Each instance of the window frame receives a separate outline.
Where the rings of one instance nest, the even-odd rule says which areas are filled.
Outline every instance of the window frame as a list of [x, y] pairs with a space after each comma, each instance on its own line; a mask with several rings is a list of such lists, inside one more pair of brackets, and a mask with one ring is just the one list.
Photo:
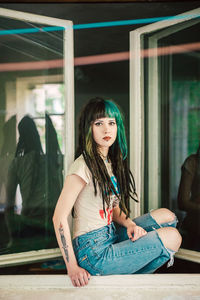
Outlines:
[[[56, 26], [63, 27], [63, 41], [64, 45], [63, 54], [63, 70], [64, 68], [63, 78], [66, 110], [65, 111], [65, 127], [64, 131], [65, 140], [65, 144], [67, 147], [67, 154], [64, 158], [64, 171], [65, 175], [70, 165], [73, 161], [74, 157], [74, 143], [75, 145], [74, 133], [75, 129], [74, 128], [74, 55], [73, 32], [73, 25], [72, 21], [38, 15], [36, 14], [26, 13], [14, 10], [0, 8], [0, 16], [18, 20], [42, 24], [50, 26]], [[59, 257], [62, 255], [59, 249], [42, 249], [40, 250], [9, 254], [1, 255], [0, 258], [0, 267], [7, 266], [22, 264], [41, 261], [52, 258]]]
[[[159, 145], [159, 130], [160, 126], [159, 113], [159, 95], [158, 90], [159, 80], [157, 75], [158, 73], [158, 58], [157, 54], [158, 42], [159, 39], [182, 29], [187, 26], [186, 22], [194, 19], [194, 24], [195, 22], [196, 14], [200, 15], [200, 8], [177, 15], [174, 19], [161, 21], [148, 25], [139, 28], [130, 32], [130, 166], [135, 178], [138, 197], [140, 202], [136, 205], [132, 200], [130, 204], [131, 212], [131, 217], [135, 217], [144, 213], [144, 191], [145, 156], [144, 133], [145, 135], [144, 120], [145, 116], [144, 105], [144, 60], [142, 56], [142, 51], [144, 44], [144, 35], [149, 33], [152, 35], [149, 39], [149, 48], [154, 48], [154, 54], [149, 61], [148, 71], [151, 67], [151, 73], [149, 77], [150, 83], [150, 90], [148, 100], [148, 107], [149, 111], [148, 116], [150, 119], [148, 123], [148, 133], [153, 132], [151, 136], [151, 145], [148, 149], [148, 167], [151, 175], [148, 179], [149, 209], [159, 207], [160, 181], [160, 168]], [[178, 255], [183, 257], [183, 259], [187, 259], [187, 254], [189, 250], [181, 249], [181, 253]], [[194, 261], [198, 261], [200, 254], [198, 255], [190, 255]], [[149, 158], [154, 155], [156, 163], [152, 164]], [[156, 33], [159, 29], [160, 31]]]

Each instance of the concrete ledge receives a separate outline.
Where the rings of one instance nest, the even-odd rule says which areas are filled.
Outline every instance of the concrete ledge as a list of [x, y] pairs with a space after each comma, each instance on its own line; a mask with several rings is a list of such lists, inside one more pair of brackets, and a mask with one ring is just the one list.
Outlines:
[[[200, 290], [200, 274], [140, 274], [135, 275], [121, 275], [99, 276], [92, 276], [89, 283], [88, 288], [94, 288], [109, 287], [120, 288], [121, 286], [129, 288], [136, 288], [140, 287], [147, 288], [158, 288], [162, 286], [162, 288], [196, 288]], [[0, 275], [0, 289], [4, 288], [13, 289], [52, 289], [56, 288], [63, 289], [74, 288], [72, 284], [68, 275]]]
[[67, 275], [0, 275], [0, 299], [12, 300], [10, 299], [25, 300], [45, 299], [52, 300], [56, 299], [63, 300], [88, 300], [93, 299], [98, 300], [102, 299], [109, 300], [126, 300], [130, 299], [139, 300], [183, 300], [195, 300], [200, 299], [200, 274], [153, 274], [149, 275], [126, 275], [104, 276], [93, 276], [90, 281], [89, 285], [81, 288], [76, 288], [72, 286], [70, 279]]

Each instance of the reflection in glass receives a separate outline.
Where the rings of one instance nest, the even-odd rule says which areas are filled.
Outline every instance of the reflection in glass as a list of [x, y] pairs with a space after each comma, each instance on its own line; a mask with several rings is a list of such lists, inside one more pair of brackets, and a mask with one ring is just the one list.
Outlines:
[[[160, 55], [156, 56], [148, 56], [143, 60], [144, 82], [144, 110], [145, 146], [144, 191], [145, 204], [144, 208], [147, 213], [150, 204], [153, 208], [162, 207], [166, 207], [175, 212], [179, 220], [178, 226], [183, 238], [182, 248], [184, 248], [200, 251], [200, 198], [199, 151], [200, 125], [200, 64], [199, 47], [186, 51], [185, 45], [199, 45], [199, 39], [200, 23], [199, 18], [194, 19], [159, 30], [149, 34], [145, 34], [144, 43], [144, 48], [149, 49], [152, 45], [157, 45]], [[171, 51], [175, 45], [179, 45], [180, 53]]]
[[[199, 69], [199, 50], [194, 51], [172, 56], [171, 77], [171, 88], [169, 112], [170, 125], [169, 146], [169, 174], [170, 178], [169, 193], [169, 204], [175, 209], [179, 219], [179, 228], [183, 239], [182, 248], [198, 251], [200, 251], [200, 217], [198, 200], [200, 196], [199, 189], [200, 184], [197, 164], [197, 150], [199, 145], [200, 129], [200, 107], [199, 90], [200, 86]], [[168, 43], [171, 39], [171, 43], [192, 43], [199, 42], [199, 38], [198, 34], [200, 27], [200, 23], [196, 19], [196, 24], [188, 27], [179, 32], [174, 34], [168, 38]]]
[[[1, 30], [10, 30], [10, 34], [0, 35], [0, 42], [0, 161], [1, 165], [0, 174], [0, 226], [2, 230], [0, 237], [0, 253], [11, 253], [57, 247], [52, 222], [52, 215], [63, 184], [63, 155], [65, 155], [64, 132], [64, 120], [65, 112], [63, 84], [63, 69], [62, 65], [63, 57], [63, 30], [56, 31], [31, 30], [46, 27], [46, 25], [27, 22], [0, 17]], [[30, 33], [24, 32], [12, 33], [12, 29], [25, 29], [30, 29]]]
[[[50, 117], [46, 113], [46, 155], [44, 154], [41, 143], [39, 134], [34, 121], [30, 116], [23, 117], [18, 126], [19, 135], [19, 139], [16, 150], [15, 157], [11, 163], [9, 168], [6, 192], [6, 205], [5, 212], [9, 235], [9, 247], [17, 249], [19, 241], [23, 241], [26, 245], [29, 240], [27, 249], [32, 249], [45, 238], [49, 241], [49, 236], [53, 234], [52, 218], [54, 209], [58, 198], [62, 188], [62, 168], [63, 170], [62, 156], [57, 139], [57, 135]], [[19, 185], [21, 197], [21, 208], [20, 205], [19, 197], [16, 193], [18, 184]]]
[[[6, 193], [6, 217], [10, 235], [10, 241], [13, 243], [14, 238], [28, 238], [31, 233], [32, 237], [38, 233], [45, 228], [45, 210], [46, 206], [45, 183], [45, 159], [41, 144], [39, 135], [35, 123], [30, 116], [23, 117], [18, 126], [19, 136], [19, 140], [17, 146], [14, 160], [11, 163], [8, 173], [8, 179]], [[18, 184], [19, 184], [22, 201], [21, 211], [18, 211], [19, 215], [15, 213], [15, 197]]]
[[186, 158], [186, 159], [182, 166], [181, 171], [182, 171], [181, 178], [178, 195], [178, 203], [180, 210], [186, 211], [186, 215], [182, 223], [181, 229], [184, 236], [183, 243], [183, 247], [191, 249], [196, 251], [200, 251], [200, 143], [196, 154], [193, 154]]
[[63, 183], [63, 173], [62, 175], [63, 167], [63, 157], [58, 141], [57, 134], [50, 117], [47, 113], [45, 116], [46, 131], [45, 129], [46, 134], [45, 138], [46, 142], [46, 175], [47, 183], [46, 181], [47, 186], [46, 188], [48, 203], [48, 212], [46, 212], [46, 217], [48, 220], [48, 224], [50, 220], [50, 228], [52, 225], [52, 218], [56, 203], [62, 189]]
[[0, 163], [1, 167], [0, 176], [0, 226], [1, 230], [0, 241], [0, 251], [6, 251], [7, 247], [10, 243], [9, 232], [6, 222], [5, 215], [4, 216], [7, 184], [8, 178], [8, 171], [10, 164], [12, 161], [14, 157], [14, 153], [16, 148], [16, 116], [12, 116], [8, 121], [4, 123], [2, 133], [2, 145], [0, 153]]

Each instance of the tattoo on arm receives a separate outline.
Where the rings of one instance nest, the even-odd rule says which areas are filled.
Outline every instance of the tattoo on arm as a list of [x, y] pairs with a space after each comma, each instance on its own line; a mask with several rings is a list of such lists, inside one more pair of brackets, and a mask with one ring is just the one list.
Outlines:
[[66, 242], [65, 235], [64, 237], [64, 232], [63, 225], [60, 223], [59, 231], [61, 239], [62, 244], [62, 248], [64, 249], [65, 256], [68, 263], [69, 261], [68, 246]]

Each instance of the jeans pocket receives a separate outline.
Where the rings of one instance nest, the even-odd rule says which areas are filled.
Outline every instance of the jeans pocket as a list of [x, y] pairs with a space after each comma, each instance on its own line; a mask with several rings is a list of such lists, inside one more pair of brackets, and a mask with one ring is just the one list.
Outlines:
[[109, 246], [111, 239], [111, 237], [109, 233], [105, 233], [105, 234], [94, 237], [92, 241], [91, 239], [91, 249], [93, 253], [94, 256], [100, 258], [102, 255], [105, 249]]
[[75, 248], [75, 252], [77, 252], [77, 253], [81, 251], [90, 246], [90, 242], [91, 241], [87, 240], [83, 241], [85, 240], [81, 241], [80, 239], [79, 244], [80, 245], [73, 247]]
[[94, 262], [90, 261], [90, 260], [86, 254], [84, 256], [80, 257], [80, 259], [78, 261], [79, 266], [84, 269], [88, 271], [91, 275], [96, 275], [94, 276], [102, 275], [102, 271], [92, 263]]
[[83, 243], [79, 242], [79, 246], [77, 245], [72, 246], [74, 247], [74, 253], [78, 262], [79, 262], [79, 261], [85, 254], [86, 252], [87, 254], [88, 248], [90, 248], [91, 247], [90, 242], [91, 241], [86, 241], [84, 242], [85, 241], [81, 242]]
[[94, 246], [97, 247], [102, 245], [106, 243], [110, 238], [110, 234], [108, 233], [104, 233], [104, 234], [94, 237], [93, 242], [94, 242]]

